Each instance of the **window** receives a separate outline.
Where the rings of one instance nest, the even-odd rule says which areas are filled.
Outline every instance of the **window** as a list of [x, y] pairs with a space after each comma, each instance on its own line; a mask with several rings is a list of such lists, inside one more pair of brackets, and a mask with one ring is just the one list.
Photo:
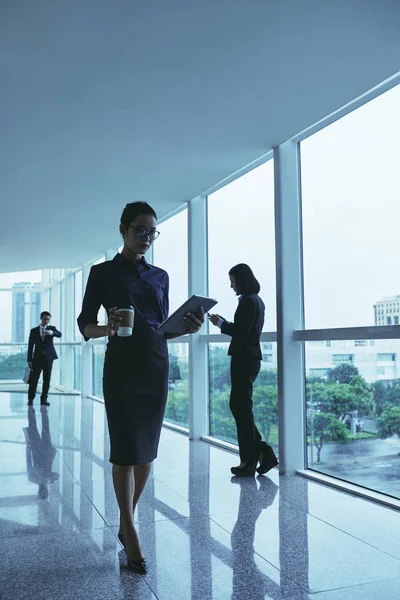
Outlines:
[[[154, 264], [168, 272], [170, 285], [169, 299], [170, 313], [180, 306], [188, 297], [188, 237], [187, 208], [157, 226], [160, 235], [153, 245], [154, 257]], [[184, 343], [168, 343], [170, 362], [168, 399], [165, 414], [165, 421], [185, 427], [189, 426], [189, 402], [188, 371], [189, 367], [188, 344]]]
[[338, 365], [336, 364], [351, 363], [353, 362], [353, 355], [349, 354], [333, 354], [332, 359], [333, 364]]
[[38, 325], [41, 308], [41, 271], [24, 271], [26, 272], [8, 273], [4, 273], [0, 274], [0, 288], [4, 288], [0, 293], [0, 309], [2, 318], [0, 320], [0, 342], [27, 342], [31, 328]]
[[273, 361], [273, 355], [271, 354], [263, 354], [262, 359], [264, 362], [268, 363], [272, 363]]
[[355, 340], [354, 343], [354, 345], [360, 347], [367, 346], [367, 341], [363, 340]]
[[[264, 331], [274, 331], [276, 327], [276, 308], [274, 220], [274, 184], [273, 161], [271, 160], [208, 196], [208, 242], [209, 264], [209, 295], [218, 299], [218, 313], [231, 321], [237, 306], [237, 299], [230, 287], [228, 272], [230, 268], [239, 263], [247, 263], [252, 269], [261, 286], [260, 295], [266, 306]], [[218, 333], [217, 329], [211, 326], [210, 333]]]
[[[377, 299], [393, 294], [393, 273], [398, 270], [397, 225], [400, 219], [400, 204], [397, 197], [400, 184], [400, 154], [397, 149], [400, 136], [400, 120], [397, 115], [400, 102], [400, 86], [397, 86], [301, 142], [302, 207], [305, 305], [305, 323], [307, 328], [366, 326], [373, 324], [373, 307]], [[374, 238], [374, 244], [367, 243]]]
[[394, 316], [394, 324], [397, 325], [399, 324], [399, 316]]
[[[209, 343], [209, 359], [210, 409], [209, 413], [210, 423], [210, 435], [237, 445], [237, 439], [236, 424], [229, 408], [230, 382], [230, 358], [227, 354], [229, 343]], [[278, 404], [277, 381], [277, 372], [274, 367], [262, 366], [254, 385], [253, 397], [255, 422], [264, 440], [273, 446], [277, 452], [278, 438]], [[276, 356], [276, 343], [273, 343], [273, 352]]]
[[[253, 271], [261, 286], [260, 296], [266, 305], [264, 331], [275, 331], [276, 325], [275, 244], [274, 227], [274, 182], [273, 161], [270, 160], [208, 196], [208, 249], [209, 295], [218, 299], [218, 313], [232, 321], [237, 307], [237, 298], [230, 287], [229, 270], [238, 263], [247, 263]], [[229, 408], [230, 380], [230, 360], [227, 355], [228, 343], [209, 343], [209, 417], [210, 435], [237, 444], [235, 422]], [[265, 359], [254, 386], [253, 398], [256, 423], [264, 438], [274, 445], [278, 442], [276, 349], [276, 344], [271, 344], [269, 348], [263, 347], [262, 353]], [[210, 326], [210, 334], [220, 334], [217, 328]]]
[[390, 317], [386, 317], [386, 323], [387, 325], [391, 325], [392, 323], [392, 318]]
[[326, 347], [331, 347], [331, 340], [330, 342], [329, 340], [325, 342]]
[[74, 324], [75, 340], [80, 341], [81, 339], [81, 335], [77, 325], [77, 319], [81, 311], [83, 295], [82, 284], [82, 268], [74, 274], [74, 301], [75, 305], [74, 316]]
[[169, 356], [170, 360], [169, 377], [169, 385], [168, 398], [164, 417], [165, 421], [179, 425], [186, 428], [189, 428], [189, 379], [188, 375], [189, 369], [189, 348], [187, 343], [169, 343]]
[[[395, 497], [400, 497], [400, 482], [398, 477], [393, 476], [393, 460], [383, 460], [393, 455], [393, 446], [397, 443], [395, 435], [398, 424], [398, 406], [400, 399], [400, 387], [397, 383], [396, 363], [387, 361], [394, 358], [400, 348], [400, 340], [375, 340], [377, 348], [382, 349], [382, 353], [377, 353], [373, 348], [356, 348], [353, 363], [334, 364], [330, 370], [325, 369], [327, 350], [310, 342], [305, 343], [307, 447], [307, 464], [309, 468], [348, 482], [377, 490]], [[339, 355], [333, 355], [333, 363], [338, 361]], [[385, 347], [391, 348], [392, 352], [385, 352]], [[379, 362], [382, 356], [386, 362]], [[351, 416], [354, 410], [358, 414]]]
[[380, 362], [395, 362], [396, 358], [396, 354], [386, 353], [378, 353], [377, 357], [377, 361]]
[[187, 208], [162, 223], [158, 224], [157, 228], [160, 232], [160, 237], [153, 243], [154, 257], [154, 264], [159, 267], [164, 269], [169, 273], [170, 290], [169, 299], [170, 309], [170, 313], [177, 309], [188, 297], [188, 241]]

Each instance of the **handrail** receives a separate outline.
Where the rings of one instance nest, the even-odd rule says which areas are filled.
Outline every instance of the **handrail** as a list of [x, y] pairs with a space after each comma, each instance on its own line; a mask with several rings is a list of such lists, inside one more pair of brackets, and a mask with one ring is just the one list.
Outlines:
[[293, 339], [300, 342], [311, 341], [317, 341], [336, 340], [340, 341], [349, 340], [400, 339], [400, 325], [392, 326], [368, 326], [341, 328], [332, 328], [308, 330], [293, 330]]

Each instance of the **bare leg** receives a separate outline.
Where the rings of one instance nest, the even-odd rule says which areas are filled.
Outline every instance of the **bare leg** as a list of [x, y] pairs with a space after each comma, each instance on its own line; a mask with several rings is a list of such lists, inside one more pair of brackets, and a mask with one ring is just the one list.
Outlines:
[[136, 465], [134, 467], [134, 479], [135, 485], [133, 501], [133, 513], [134, 513], [138, 502], [144, 489], [151, 471], [151, 463], [146, 463], [148, 464]]
[[125, 540], [127, 557], [131, 561], [136, 561], [143, 558], [137, 533], [133, 521], [133, 514], [132, 510], [134, 494], [134, 485], [133, 466], [123, 466], [113, 465], [112, 471], [114, 488], [119, 507]]
[[[137, 505], [137, 504], [144, 489], [150, 473], [151, 471], [151, 463], [146, 463], [148, 464], [136, 465], [133, 467], [134, 481], [134, 492], [132, 504], [132, 517], [134, 513]], [[120, 513], [120, 526], [119, 530], [120, 534], [124, 535], [124, 529], [122, 521], [122, 513]]]

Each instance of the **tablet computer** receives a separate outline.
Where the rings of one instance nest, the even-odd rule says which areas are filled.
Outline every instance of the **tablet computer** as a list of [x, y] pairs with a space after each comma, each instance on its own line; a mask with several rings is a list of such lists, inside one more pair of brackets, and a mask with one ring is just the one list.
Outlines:
[[201, 307], [203, 307], [205, 315], [213, 306], [217, 305], [217, 300], [211, 298], [193, 295], [186, 301], [163, 322], [157, 329], [164, 332], [186, 335], [186, 325], [181, 319], [189, 312], [195, 314], [199, 313]]

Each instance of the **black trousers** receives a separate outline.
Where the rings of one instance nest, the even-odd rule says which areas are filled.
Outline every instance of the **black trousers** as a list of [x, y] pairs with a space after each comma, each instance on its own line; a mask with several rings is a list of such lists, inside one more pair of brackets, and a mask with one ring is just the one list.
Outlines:
[[231, 411], [236, 423], [240, 458], [242, 462], [249, 463], [255, 462], [262, 451], [262, 438], [255, 424], [254, 420], [252, 394], [253, 392], [253, 385], [261, 368], [261, 361], [255, 358], [231, 356], [231, 383], [230, 406]]
[[53, 361], [46, 358], [45, 356], [41, 358], [33, 360], [32, 367], [31, 375], [29, 381], [28, 397], [29, 401], [33, 400], [36, 394], [36, 391], [41, 372], [43, 371], [43, 384], [41, 397], [41, 401], [46, 401], [50, 385], [50, 381]]

